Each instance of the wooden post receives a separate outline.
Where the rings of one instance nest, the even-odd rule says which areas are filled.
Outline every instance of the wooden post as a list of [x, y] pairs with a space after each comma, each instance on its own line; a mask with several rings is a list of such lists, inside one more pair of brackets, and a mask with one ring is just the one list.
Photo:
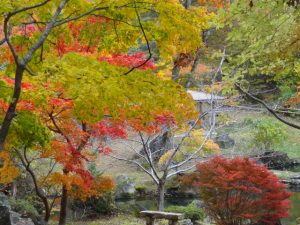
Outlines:
[[169, 225], [177, 225], [178, 224], [178, 220], [169, 220]]
[[146, 217], [145, 220], [146, 218], [146, 225], [154, 225], [154, 218], [150, 217]]

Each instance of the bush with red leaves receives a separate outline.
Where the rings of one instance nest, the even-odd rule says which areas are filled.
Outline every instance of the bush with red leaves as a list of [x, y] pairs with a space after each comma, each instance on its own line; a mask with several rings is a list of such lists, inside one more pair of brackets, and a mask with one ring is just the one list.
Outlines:
[[288, 217], [288, 210], [290, 206], [289, 198], [291, 194], [286, 191], [286, 185], [282, 184], [277, 176], [270, 171], [263, 165], [259, 165], [248, 158], [242, 158], [236, 157], [232, 159], [228, 159], [223, 157], [215, 157], [208, 161], [197, 165], [197, 172], [183, 178], [183, 182], [199, 188], [200, 197], [204, 202], [204, 206], [207, 213], [215, 221], [217, 225], [242, 225], [260, 223], [271, 225], [275, 225], [282, 218]]

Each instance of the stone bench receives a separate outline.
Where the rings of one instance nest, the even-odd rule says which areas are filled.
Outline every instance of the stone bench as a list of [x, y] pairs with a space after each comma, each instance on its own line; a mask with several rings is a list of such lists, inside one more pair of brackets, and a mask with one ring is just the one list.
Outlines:
[[146, 219], [146, 225], [154, 225], [155, 218], [156, 219], [164, 219], [169, 220], [169, 225], [174, 225], [178, 224], [178, 221], [184, 218], [183, 214], [178, 213], [174, 213], [157, 211], [141, 211], [139, 216]]

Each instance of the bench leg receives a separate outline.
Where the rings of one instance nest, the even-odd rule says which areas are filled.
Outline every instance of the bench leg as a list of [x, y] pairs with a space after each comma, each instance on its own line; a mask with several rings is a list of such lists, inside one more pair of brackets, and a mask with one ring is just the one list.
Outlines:
[[150, 217], [147, 217], [146, 220], [146, 225], [154, 225], [154, 219]]
[[169, 223], [169, 225], [177, 225], [178, 223], [178, 221], [176, 220], [170, 220]]

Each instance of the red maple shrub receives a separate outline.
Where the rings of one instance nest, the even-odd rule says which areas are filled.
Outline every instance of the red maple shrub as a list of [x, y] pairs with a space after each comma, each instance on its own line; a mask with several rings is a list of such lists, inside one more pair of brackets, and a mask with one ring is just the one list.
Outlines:
[[208, 161], [197, 165], [197, 172], [185, 177], [182, 179], [185, 184], [191, 184], [199, 189], [200, 196], [204, 203], [205, 210], [210, 217], [215, 220], [217, 225], [242, 225], [260, 223], [274, 225], [282, 218], [288, 217], [288, 209], [291, 207], [288, 199], [292, 193], [286, 192], [286, 185], [282, 184], [277, 176], [270, 171], [264, 165], [260, 165], [248, 158], [242, 158], [236, 157], [232, 159], [228, 159], [223, 157], [215, 157]]

